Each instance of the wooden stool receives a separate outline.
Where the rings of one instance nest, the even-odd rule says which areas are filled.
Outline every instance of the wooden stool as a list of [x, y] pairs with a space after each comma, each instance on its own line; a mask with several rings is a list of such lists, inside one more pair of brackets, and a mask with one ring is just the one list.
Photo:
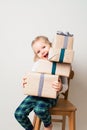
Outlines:
[[[76, 128], [75, 129], [75, 124], [76, 120], [75, 122], [75, 117], [76, 107], [68, 100], [68, 96], [69, 88], [65, 93], [61, 94], [64, 96], [61, 98], [59, 98], [58, 103], [53, 107], [49, 109], [51, 110], [49, 110], [52, 116], [52, 118], [54, 115], [54, 119], [53, 117], [52, 119], [53, 122], [58, 122], [62, 123], [62, 130], [66, 130], [65, 129], [66, 124], [65, 126], [66, 122], [65, 124], [66, 119], [66, 115], [68, 118], [69, 126], [69, 130], [75, 130]], [[34, 126], [34, 130], [40, 130], [41, 121], [40, 118], [35, 115], [34, 116], [33, 124]], [[70, 79], [72, 79], [74, 75], [74, 73], [72, 70], [68, 80], [68, 86], [70, 83]], [[62, 119], [55, 118], [55, 117], [59, 117], [57, 116], [62, 116]]]

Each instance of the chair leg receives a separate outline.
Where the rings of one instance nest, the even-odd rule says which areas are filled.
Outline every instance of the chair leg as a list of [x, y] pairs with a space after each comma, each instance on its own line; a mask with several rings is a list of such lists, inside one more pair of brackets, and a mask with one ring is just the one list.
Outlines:
[[62, 130], [65, 130], [65, 126], [66, 120], [66, 116], [63, 116], [62, 128]]
[[35, 126], [37, 116], [34, 114], [33, 122], [33, 126]]
[[34, 130], [40, 130], [41, 122], [40, 118], [38, 116], [34, 115], [33, 126], [34, 126]]
[[71, 112], [70, 116], [69, 117], [69, 130], [75, 130], [75, 112]]

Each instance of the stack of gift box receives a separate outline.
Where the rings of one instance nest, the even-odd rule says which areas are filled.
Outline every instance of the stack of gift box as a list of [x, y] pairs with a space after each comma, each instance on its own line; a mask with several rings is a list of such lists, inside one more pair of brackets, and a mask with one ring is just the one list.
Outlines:
[[53, 81], [57, 81], [59, 76], [62, 76], [69, 77], [71, 69], [71, 64], [73, 60], [74, 55], [73, 46], [73, 35], [69, 34], [70, 33], [57, 32], [54, 38], [54, 40], [51, 48], [50, 49], [48, 57], [48, 60], [43, 60], [41, 59], [38, 61], [34, 70], [34, 72], [30, 72], [27, 78], [27, 84], [25, 88], [24, 86], [24, 94], [29, 95], [44, 97], [51, 98], [56, 98], [57, 94], [57, 92], [53, 89], [52, 84]]

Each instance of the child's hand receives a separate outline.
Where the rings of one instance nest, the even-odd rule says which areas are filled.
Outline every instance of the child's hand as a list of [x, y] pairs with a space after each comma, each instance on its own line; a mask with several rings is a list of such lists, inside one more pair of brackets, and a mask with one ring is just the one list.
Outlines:
[[27, 77], [24, 77], [22, 80], [22, 86], [25, 87], [26, 87], [27, 83]]
[[58, 81], [54, 81], [52, 84], [52, 87], [58, 92], [62, 90], [62, 83], [60, 78], [59, 77]]

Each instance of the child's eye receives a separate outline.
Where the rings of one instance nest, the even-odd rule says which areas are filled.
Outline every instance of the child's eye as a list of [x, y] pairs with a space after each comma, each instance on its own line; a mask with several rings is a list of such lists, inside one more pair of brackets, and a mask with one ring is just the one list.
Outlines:
[[41, 52], [39, 51], [37, 51], [37, 54]]
[[46, 46], [43, 46], [44, 49]]

